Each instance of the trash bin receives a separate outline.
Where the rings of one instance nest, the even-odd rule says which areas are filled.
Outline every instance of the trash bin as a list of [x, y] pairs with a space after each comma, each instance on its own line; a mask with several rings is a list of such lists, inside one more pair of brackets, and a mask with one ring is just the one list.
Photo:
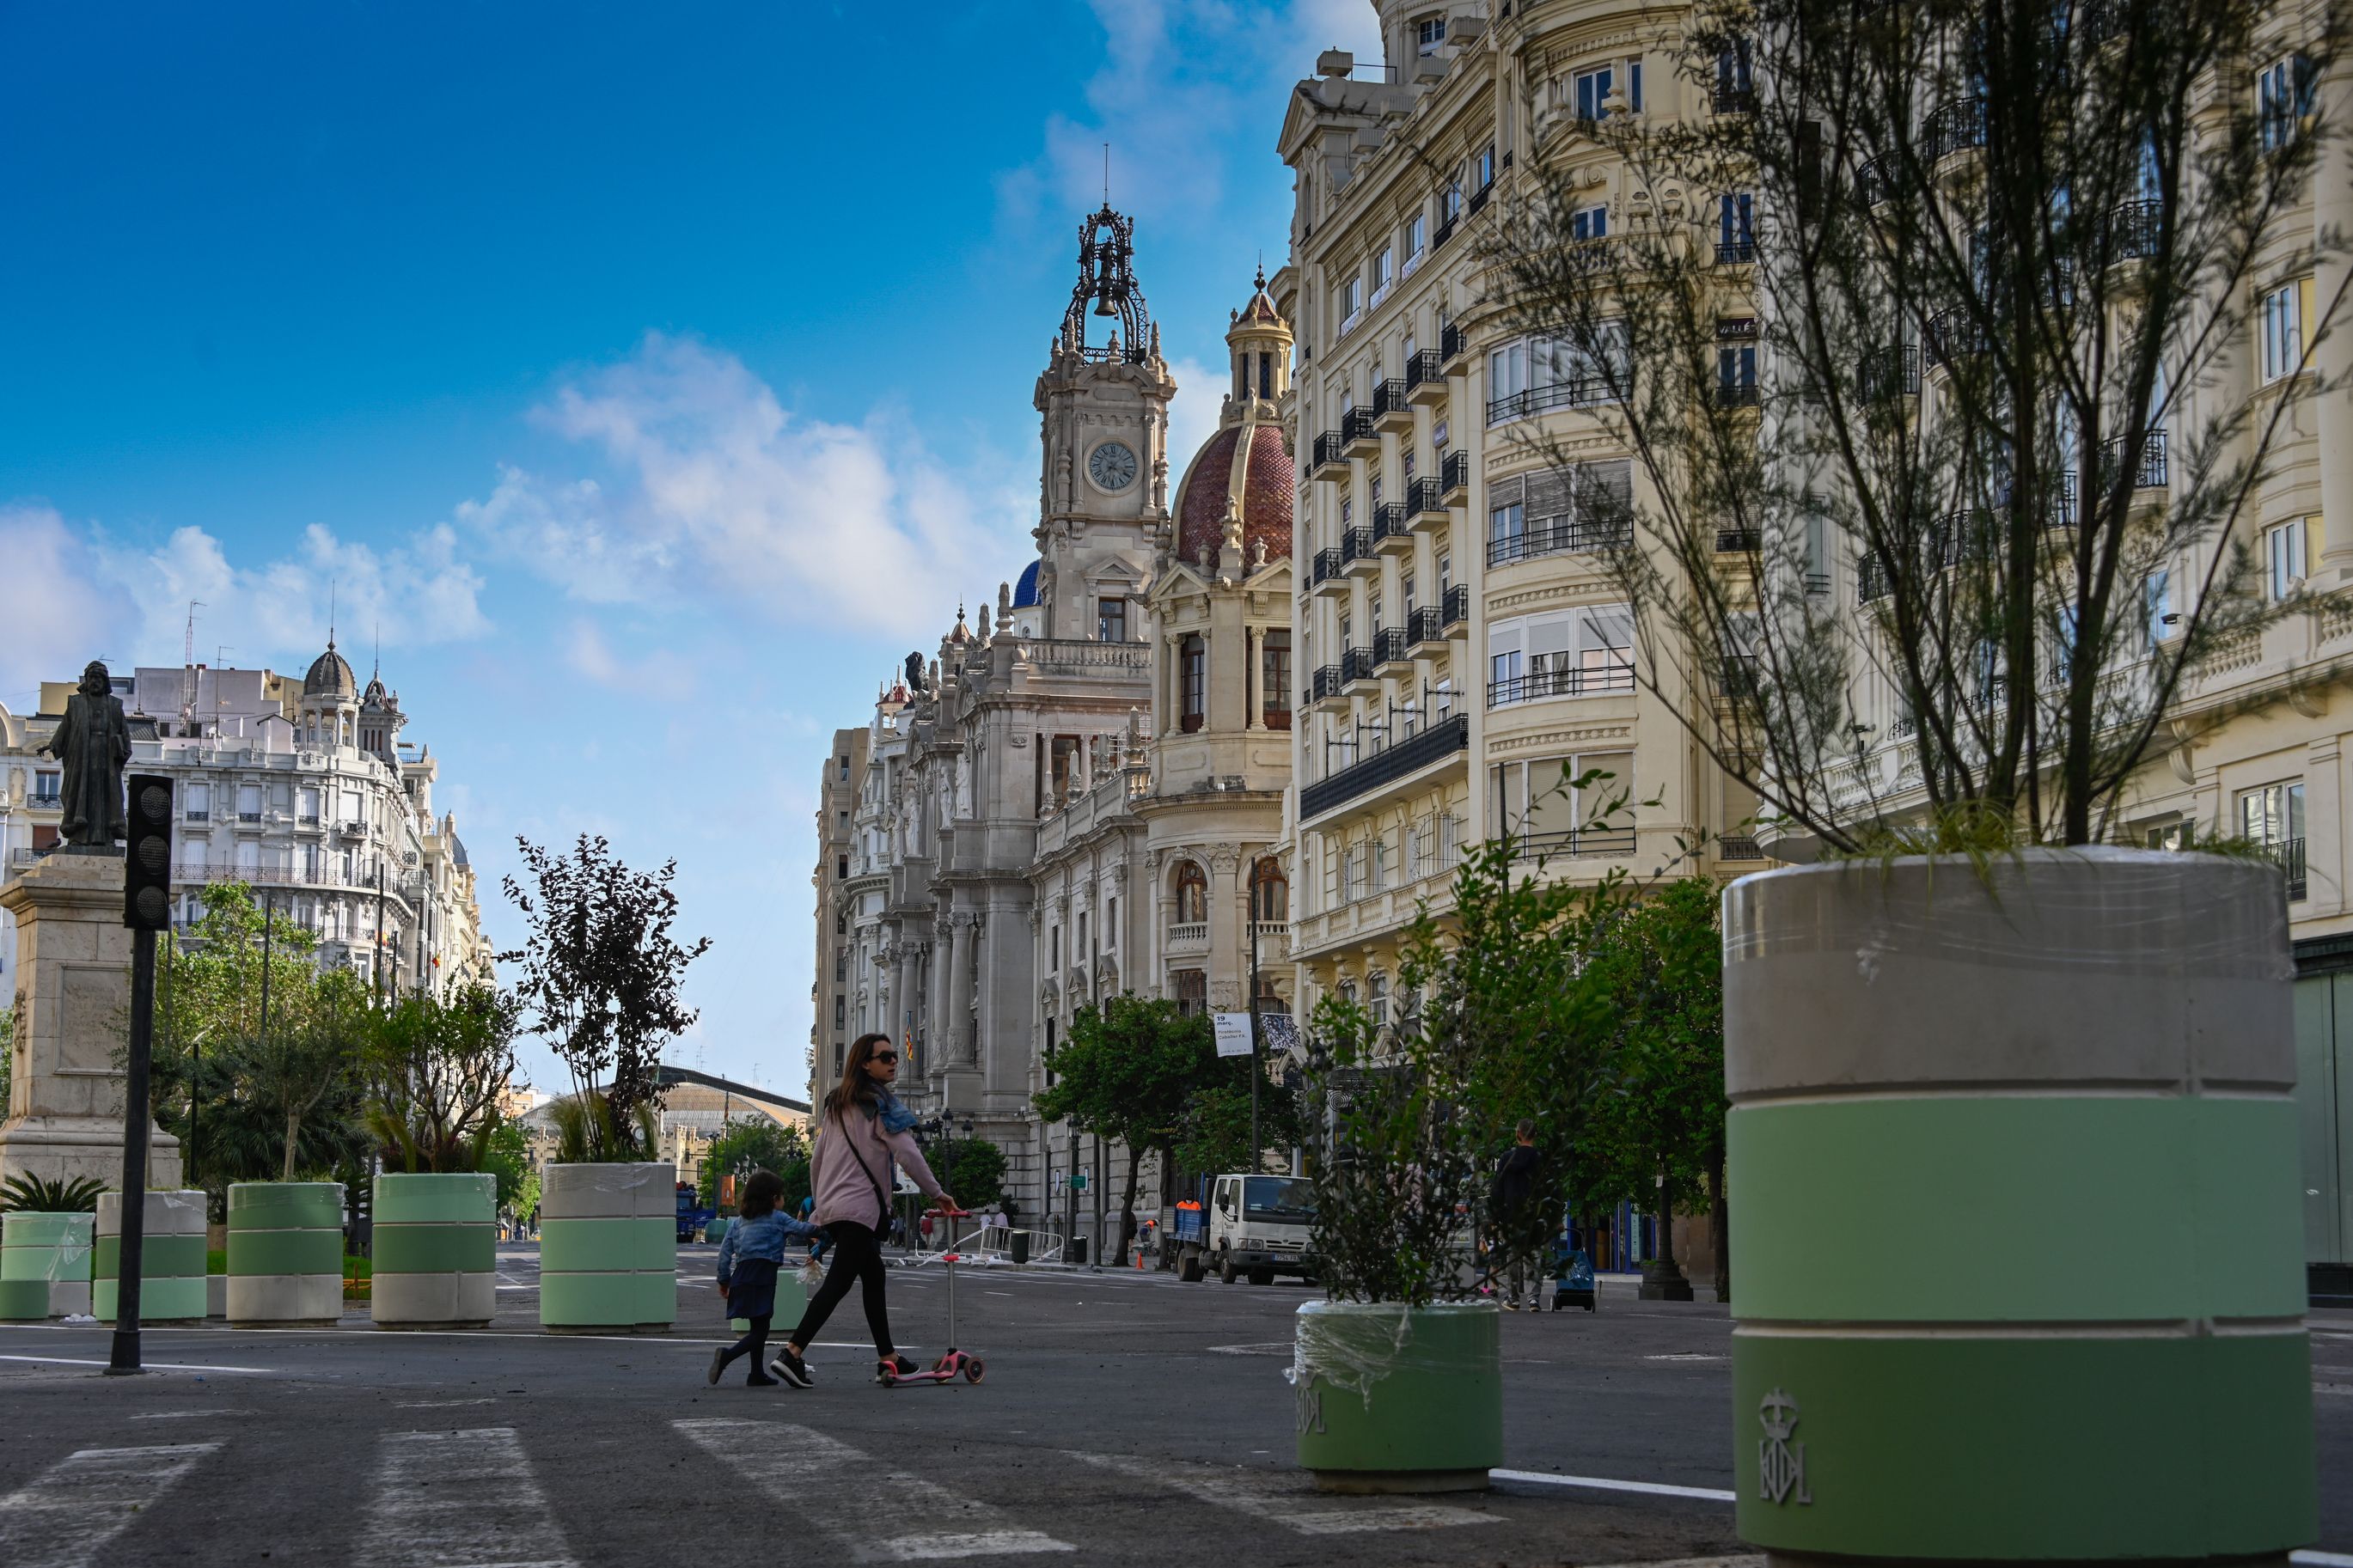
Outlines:
[[1010, 1261], [1016, 1265], [1026, 1265], [1029, 1257], [1029, 1234], [1024, 1230], [1016, 1230], [1010, 1233]]
[[1084, 1266], [1087, 1261], [1087, 1238], [1083, 1237], [1074, 1237], [1070, 1240], [1068, 1262], [1075, 1266]]

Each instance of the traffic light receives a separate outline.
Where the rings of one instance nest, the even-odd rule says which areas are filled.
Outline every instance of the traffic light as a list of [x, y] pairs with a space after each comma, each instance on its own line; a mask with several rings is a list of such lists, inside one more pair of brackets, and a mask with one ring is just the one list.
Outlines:
[[169, 930], [172, 858], [173, 782], [168, 775], [132, 774], [128, 777], [128, 841], [126, 849], [124, 924], [134, 931], [162, 931]]

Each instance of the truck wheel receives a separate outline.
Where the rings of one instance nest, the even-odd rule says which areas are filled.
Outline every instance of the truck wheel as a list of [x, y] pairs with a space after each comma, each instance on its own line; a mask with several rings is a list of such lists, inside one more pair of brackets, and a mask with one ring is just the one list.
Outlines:
[[1250, 1281], [1252, 1285], [1263, 1288], [1271, 1286], [1274, 1281], [1274, 1273], [1269, 1269], [1252, 1269], [1250, 1274]]
[[1201, 1259], [1197, 1252], [1189, 1251], [1183, 1258], [1179, 1266], [1180, 1281], [1187, 1283], [1197, 1283], [1202, 1280], [1205, 1272]]
[[1229, 1255], [1221, 1255], [1219, 1272], [1221, 1282], [1229, 1286], [1237, 1282], [1237, 1271]]

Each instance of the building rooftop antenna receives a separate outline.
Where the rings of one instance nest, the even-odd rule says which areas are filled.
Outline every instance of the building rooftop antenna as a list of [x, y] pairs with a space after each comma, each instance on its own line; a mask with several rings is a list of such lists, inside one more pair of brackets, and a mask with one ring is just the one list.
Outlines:
[[190, 600], [187, 613], [184, 646], [184, 678], [180, 716], [184, 725], [193, 723], [195, 700], [195, 679], [193, 654], [193, 633], [195, 610], [204, 606], [202, 602]]

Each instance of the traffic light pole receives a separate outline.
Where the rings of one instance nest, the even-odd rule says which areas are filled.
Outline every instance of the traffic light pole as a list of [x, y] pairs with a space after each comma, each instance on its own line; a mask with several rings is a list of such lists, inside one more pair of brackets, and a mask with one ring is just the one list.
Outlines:
[[1257, 888], [1254, 880], [1250, 890], [1250, 956], [1249, 1012], [1250, 1034], [1250, 1138], [1252, 1152], [1248, 1173], [1258, 1174], [1262, 1163], [1260, 1114], [1260, 1081], [1263, 1075], [1261, 1053], [1259, 1016], [1260, 997], [1260, 968], [1257, 924]]
[[146, 1194], [151, 1058], [155, 980], [155, 932], [144, 928], [134, 930], [129, 1049], [125, 1089], [123, 1173], [120, 1223], [117, 1306], [108, 1374], [131, 1374], [142, 1372], [140, 1326], [143, 1251], [144, 1198]]

